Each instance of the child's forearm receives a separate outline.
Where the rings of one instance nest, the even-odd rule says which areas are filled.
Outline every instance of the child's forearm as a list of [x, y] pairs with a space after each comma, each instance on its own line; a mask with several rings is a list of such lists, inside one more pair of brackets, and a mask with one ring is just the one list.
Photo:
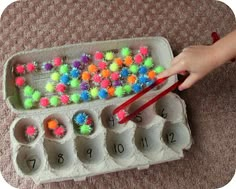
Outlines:
[[223, 38], [218, 41], [212, 45], [212, 47], [214, 50], [214, 54], [217, 64], [220, 64], [217, 66], [219, 66], [236, 57], [236, 30], [227, 35]]

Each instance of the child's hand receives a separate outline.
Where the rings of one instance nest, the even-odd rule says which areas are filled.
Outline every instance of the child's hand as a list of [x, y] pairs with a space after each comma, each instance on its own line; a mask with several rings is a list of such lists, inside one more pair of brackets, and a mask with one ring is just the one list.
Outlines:
[[159, 74], [158, 77], [159, 78], [167, 77], [178, 73], [183, 74], [184, 70], [185, 71], [189, 72], [189, 75], [183, 83], [179, 86], [179, 90], [183, 90], [188, 88], [192, 86], [195, 83], [206, 75], [214, 69], [220, 65], [220, 61], [217, 60], [217, 56], [216, 51], [215, 51], [213, 46], [190, 46], [192, 47], [185, 48], [182, 53], [181, 53], [176, 57], [174, 58], [172, 62], [172, 66], [168, 69]]

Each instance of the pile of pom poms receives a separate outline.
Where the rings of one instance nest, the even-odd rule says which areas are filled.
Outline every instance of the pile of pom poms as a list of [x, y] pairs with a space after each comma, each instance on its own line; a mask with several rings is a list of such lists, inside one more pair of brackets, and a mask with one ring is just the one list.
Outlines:
[[62, 124], [59, 123], [57, 119], [51, 119], [47, 121], [47, 127], [49, 130], [50, 131], [51, 131], [52, 136], [53, 136], [58, 139], [60, 139], [64, 137], [66, 133], [66, 127]]
[[73, 119], [74, 125], [74, 127], [76, 131], [77, 132], [82, 135], [91, 135], [93, 133], [94, 129], [94, 122], [92, 118], [88, 113], [84, 112], [80, 112], [75, 114]]

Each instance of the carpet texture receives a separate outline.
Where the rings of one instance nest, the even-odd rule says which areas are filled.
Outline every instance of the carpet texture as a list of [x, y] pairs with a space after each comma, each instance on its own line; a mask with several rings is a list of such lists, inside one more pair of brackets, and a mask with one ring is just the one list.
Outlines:
[[[216, 30], [222, 37], [235, 28], [235, 20], [232, 11], [225, 5], [214, 0], [162, 0], [158, 1], [152, 0], [138, 0], [134, 1], [128, 0], [89, 0], [35, 0], [27, 1], [23, 0], [12, 4], [3, 13], [0, 25], [0, 74], [2, 78], [3, 65], [7, 58], [18, 51], [36, 49], [83, 42], [149, 36], [165, 36], [169, 41], [176, 56], [186, 46], [197, 44], [208, 44], [212, 43], [211, 33]], [[136, 170], [124, 171], [93, 177], [81, 182], [67, 181], [58, 183], [44, 184], [37, 186], [31, 181], [18, 177], [12, 165], [10, 150], [9, 127], [15, 116], [7, 107], [2, 98], [2, 91], [0, 91], [0, 116], [1, 120], [0, 127], [0, 168], [4, 178], [13, 186], [23, 189], [35, 188], [40, 189], [58, 188], [62, 189], [89, 188], [119, 188], [130, 189], [169, 188], [173, 189], [196, 188], [204, 189], [221, 187], [230, 181], [235, 171], [236, 165], [235, 155], [236, 151], [236, 106], [236, 63], [227, 64], [213, 72], [190, 89], [179, 94], [186, 102], [190, 125], [194, 141], [192, 148], [185, 153], [185, 158], [181, 160], [152, 166], [148, 169], [140, 171]], [[2, 90], [2, 81], [0, 85]]]

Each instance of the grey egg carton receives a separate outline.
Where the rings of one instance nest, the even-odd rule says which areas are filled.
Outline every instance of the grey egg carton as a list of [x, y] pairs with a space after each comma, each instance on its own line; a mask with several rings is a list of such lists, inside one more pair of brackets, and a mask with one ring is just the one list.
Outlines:
[[[116, 40], [101, 42], [93, 42], [25, 52], [21, 52], [9, 58], [4, 68], [4, 97], [11, 110], [17, 114], [17, 118], [13, 122], [10, 127], [10, 135], [12, 151], [12, 160], [17, 174], [25, 178], [32, 179], [36, 184], [68, 180], [72, 179], [76, 181], [83, 180], [91, 176], [118, 171], [136, 168], [139, 169], [146, 169], [151, 165], [179, 159], [184, 156], [183, 150], [190, 148], [192, 143], [191, 132], [188, 124], [185, 103], [177, 94], [170, 93], [136, 116], [133, 120], [129, 121], [125, 124], [118, 124], [117, 120], [112, 114], [113, 109], [123, 102], [129, 99], [132, 95], [121, 98], [112, 98], [108, 100], [99, 100], [43, 109], [24, 110], [20, 102], [21, 98], [13, 82], [15, 77], [12, 73], [12, 67], [19, 62], [26, 62], [34, 60], [43, 62], [57, 56], [66, 55], [72, 59], [77, 57], [79, 53], [86, 52], [91, 53], [97, 50], [103, 51], [120, 48], [125, 46], [136, 47], [143, 45], [149, 46], [152, 51], [152, 56], [155, 64], [162, 65], [166, 68], [168, 68], [173, 57], [169, 43], [164, 37], [149, 37], [147, 38], [140, 38]], [[94, 122], [94, 131], [91, 135], [85, 136], [74, 132], [73, 116], [79, 112], [85, 112], [93, 118]], [[151, 91], [129, 107], [126, 112], [130, 112], [176, 82], [177, 78], [174, 76], [169, 78], [164, 85]], [[46, 125], [47, 119], [55, 118], [62, 124], [66, 126], [67, 132], [63, 138], [59, 139], [54, 138], [49, 131]], [[34, 124], [38, 130], [38, 135], [35, 140], [31, 142], [27, 141], [24, 135], [25, 125]]]

